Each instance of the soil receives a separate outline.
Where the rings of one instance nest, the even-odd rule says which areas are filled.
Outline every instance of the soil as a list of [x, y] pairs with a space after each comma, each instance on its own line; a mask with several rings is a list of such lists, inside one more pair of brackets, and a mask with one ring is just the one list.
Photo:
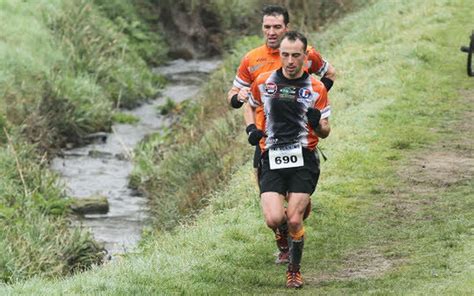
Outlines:
[[327, 282], [336, 281], [347, 281], [357, 279], [361, 279], [377, 277], [383, 274], [392, 268], [395, 264], [399, 264], [399, 262], [392, 259], [387, 259], [378, 251], [376, 247], [370, 247], [366, 249], [356, 251], [346, 256], [343, 262], [343, 267], [341, 270], [334, 273], [322, 274], [317, 275], [303, 274], [308, 285], [322, 285]]
[[183, 59], [187, 60], [192, 59], [217, 56], [222, 52], [224, 36], [223, 28], [218, 15], [207, 6], [203, 5], [191, 9], [185, 2], [175, 2], [175, 5], [161, 5], [156, 7], [160, 19], [161, 31], [165, 36], [170, 48], [168, 56], [173, 59]]
[[423, 193], [427, 191], [437, 191], [441, 188], [451, 186], [468, 180], [472, 180], [474, 173], [474, 97], [474, 90], [468, 91], [464, 90], [459, 93], [465, 99], [461, 102], [467, 107], [462, 116], [462, 120], [454, 123], [450, 129], [450, 133], [444, 141], [426, 151], [416, 155], [411, 161], [411, 165], [400, 171], [399, 176], [404, 177], [415, 186], [411, 189], [416, 192]]

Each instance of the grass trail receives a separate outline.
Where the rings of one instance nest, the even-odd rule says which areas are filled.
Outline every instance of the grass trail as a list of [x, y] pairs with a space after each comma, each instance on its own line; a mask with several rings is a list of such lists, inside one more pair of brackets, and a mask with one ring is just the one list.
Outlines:
[[[307, 285], [297, 294], [316, 295], [374, 294], [379, 295], [470, 295], [474, 289], [473, 272], [474, 217], [473, 186], [472, 111], [474, 92], [474, 81], [465, 74], [465, 55], [459, 51], [459, 46], [467, 43], [474, 17], [474, 2], [466, 0], [401, 1], [381, 1], [345, 19], [323, 34], [313, 37], [340, 72], [337, 84], [331, 94], [334, 115], [331, 119], [334, 133], [322, 144], [330, 160], [322, 164], [322, 175], [317, 192], [313, 196], [314, 211], [306, 223], [307, 234], [302, 269]], [[200, 294], [204, 295], [245, 294], [271, 295], [289, 293], [284, 287], [284, 266], [273, 265], [275, 247], [270, 232], [264, 225], [250, 162], [237, 171], [226, 189], [209, 197], [209, 206], [202, 211], [195, 222], [148, 239], [144, 244], [142, 253], [129, 255], [108, 265], [70, 278], [54, 281], [34, 280], [2, 288], [6, 294], [66, 295], [117, 295]]]

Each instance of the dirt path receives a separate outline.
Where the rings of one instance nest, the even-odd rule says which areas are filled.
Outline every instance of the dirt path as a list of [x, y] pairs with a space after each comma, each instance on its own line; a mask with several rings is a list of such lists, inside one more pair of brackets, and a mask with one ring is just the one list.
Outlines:
[[453, 123], [445, 140], [430, 148], [422, 151], [414, 156], [411, 161], [412, 165], [399, 172], [400, 177], [407, 179], [412, 185], [412, 191], [422, 194], [442, 189], [473, 178], [474, 170], [474, 90], [469, 91], [461, 91], [460, 94], [463, 98], [462, 103], [466, 108], [461, 120]]

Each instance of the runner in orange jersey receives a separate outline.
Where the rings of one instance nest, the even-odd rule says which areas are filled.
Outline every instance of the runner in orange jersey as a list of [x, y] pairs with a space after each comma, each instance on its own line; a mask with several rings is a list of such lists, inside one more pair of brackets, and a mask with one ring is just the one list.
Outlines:
[[[326, 89], [322, 82], [307, 73], [303, 67], [306, 56], [307, 40], [302, 34], [294, 31], [288, 31], [284, 36], [281, 42], [280, 51], [282, 65], [280, 69], [264, 73], [258, 76], [252, 85], [249, 103], [255, 115], [255, 122], [248, 125], [247, 129], [250, 144], [260, 146], [262, 152], [259, 183], [262, 210], [268, 227], [274, 230], [287, 221], [289, 236], [289, 260], [286, 287], [291, 288], [301, 288], [303, 284], [300, 267], [303, 252], [305, 231], [303, 225], [303, 219], [304, 213], [310, 201], [310, 195], [315, 191], [319, 176], [319, 160], [315, 151], [319, 138], [325, 138], [330, 134], [330, 128], [328, 118], [331, 112]], [[261, 107], [263, 112], [255, 114], [257, 107]], [[287, 210], [284, 206], [285, 196], [288, 200]]]
[[[249, 89], [252, 83], [259, 74], [272, 70], [278, 69], [281, 65], [279, 54], [279, 45], [281, 37], [288, 31], [289, 21], [289, 16], [287, 10], [281, 6], [273, 5], [268, 5], [263, 8], [262, 12], [263, 16], [262, 25], [262, 30], [265, 40], [265, 44], [250, 51], [245, 55], [239, 66], [233, 83], [233, 87], [229, 90], [227, 98], [230, 104], [235, 108], [241, 108], [243, 102], [247, 102], [248, 98]], [[310, 73], [316, 74], [322, 77], [321, 80], [329, 91], [335, 79], [335, 68], [322, 58], [321, 54], [311, 47], [308, 47], [307, 59], [304, 65], [304, 69]]]
[[[243, 58], [237, 72], [231, 89], [229, 90], [227, 99], [233, 108], [240, 108], [248, 99], [250, 86], [259, 74], [280, 68], [281, 64], [279, 48], [281, 37], [288, 31], [289, 17], [287, 10], [281, 6], [273, 5], [268, 5], [263, 8], [262, 13], [262, 30], [265, 40], [265, 44], [248, 52]], [[308, 47], [308, 53], [304, 65], [304, 69], [310, 73], [319, 75], [327, 90], [330, 89], [335, 79], [335, 70], [313, 47]], [[275, 237], [279, 252], [277, 256], [276, 263], [284, 263], [288, 262], [287, 228], [286, 222], [275, 230]], [[251, 109], [246, 103], [244, 114], [246, 125], [254, 121], [253, 114]], [[258, 144], [255, 151], [253, 164], [256, 176], [258, 176], [257, 171], [261, 155]], [[308, 216], [311, 211], [311, 204], [309, 204], [304, 218]], [[255, 114], [262, 114], [262, 109], [258, 106]]]

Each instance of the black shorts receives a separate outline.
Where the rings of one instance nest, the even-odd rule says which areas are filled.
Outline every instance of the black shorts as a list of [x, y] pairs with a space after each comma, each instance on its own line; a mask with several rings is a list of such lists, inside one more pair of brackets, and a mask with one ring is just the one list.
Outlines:
[[259, 145], [256, 145], [256, 146], [254, 154], [253, 162], [253, 166], [255, 169], [259, 168], [261, 156], [261, 150]]
[[283, 195], [287, 195], [287, 192], [302, 193], [307, 193], [311, 195], [315, 190], [316, 188], [320, 173], [319, 158], [315, 152], [307, 149], [303, 148], [303, 152], [304, 166], [295, 168], [290, 168], [271, 170], [269, 166], [268, 152], [266, 151], [262, 154], [259, 181], [260, 193], [269, 192], [277, 192]]

